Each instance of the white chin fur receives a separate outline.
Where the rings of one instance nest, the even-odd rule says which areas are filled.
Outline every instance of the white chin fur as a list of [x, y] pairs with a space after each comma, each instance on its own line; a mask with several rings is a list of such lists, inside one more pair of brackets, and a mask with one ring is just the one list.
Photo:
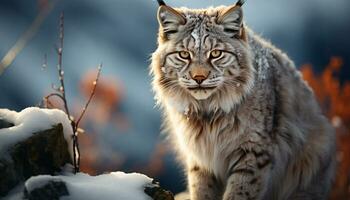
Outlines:
[[190, 93], [195, 99], [200, 100], [204, 100], [208, 98], [212, 95], [213, 91], [211, 90], [193, 90], [195, 91], [191, 91]]

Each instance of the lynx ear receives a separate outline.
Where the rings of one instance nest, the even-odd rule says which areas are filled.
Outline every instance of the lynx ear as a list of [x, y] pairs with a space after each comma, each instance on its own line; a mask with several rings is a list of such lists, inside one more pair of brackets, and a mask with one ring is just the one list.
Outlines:
[[158, 10], [158, 20], [163, 32], [167, 38], [170, 35], [175, 33], [179, 31], [178, 30], [179, 25], [184, 25], [186, 22], [186, 18], [180, 13], [174, 9], [166, 5], [161, 5]]
[[241, 31], [243, 20], [243, 12], [241, 6], [238, 4], [237, 4], [227, 8], [219, 17], [217, 21], [217, 23], [222, 25], [223, 27], [224, 32], [231, 36], [232, 37], [237, 36], [241, 36], [242, 29]]

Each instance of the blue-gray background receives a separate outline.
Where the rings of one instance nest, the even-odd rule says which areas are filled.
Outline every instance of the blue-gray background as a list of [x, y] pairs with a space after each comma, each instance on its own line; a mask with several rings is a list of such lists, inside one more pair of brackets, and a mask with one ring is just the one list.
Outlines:
[[[101, 128], [98, 136], [99, 148], [105, 148], [104, 160], [108, 160], [108, 155], [117, 152], [124, 155], [125, 159], [122, 165], [107, 169], [133, 171], [133, 166], [145, 164], [161, 139], [159, 135], [160, 119], [160, 111], [154, 107], [153, 95], [151, 91], [148, 69], [150, 53], [156, 49], [156, 33], [158, 25], [156, 19], [157, 3], [151, 0], [60, 0], [56, 5], [35, 36], [17, 57], [12, 65], [0, 77], [0, 107], [18, 110], [37, 104], [48, 91], [51, 83], [57, 80], [55, 72], [56, 55], [53, 46], [57, 42], [58, 18], [61, 11], [65, 11], [65, 42], [64, 63], [68, 97], [72, 102], [83, 99], [79, 94], [78, 82], [86, 70], [94, 69], [97, 64], [103, 62], [103, 74], [115, 77], [123, 86], [124, 95], [119, 109], [123, 112], [131, 125], [122, 134], [114, 133], [119, 131], [108, 126]], [[332, 56], [339, 56], [343, 58], [345, 66], [341, 74], [343, 80], [349, 78], [350, 72], [349, 66], [350, 58], [350, 0], [293, 0], [280, 0], [258, 1], [248, 0], [244, 7], [246, 23], [255, 31], [289, 54], [298, 67], [306, 63], [310, 63], [319, 71], [327, 64]], [[0, 0], [0, 57], [2, 58], [20, 36], [28, 27], [38, 13], [38, 2], [34, 0]], [[176, 192], [184, 189], [184, 179], [171, 154], [167, 154], [162, 158], [164, 162], [163, 170], [155, 176], [166, 187]], [[221, 0], [167, 0], [168, 5], [196, 8], [207, 7], [211, 5], [229, 5], [235, 1]], [[41, 67], [45, 53], [47, 54], [49, 69], [42, 71]]]

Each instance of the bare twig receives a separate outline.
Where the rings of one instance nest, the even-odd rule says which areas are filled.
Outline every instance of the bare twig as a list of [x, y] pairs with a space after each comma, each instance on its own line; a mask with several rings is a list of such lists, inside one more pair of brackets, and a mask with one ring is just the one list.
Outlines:
[[33, 38], [46, 18], [49, 13], [50, 13], [56, 2], [56, 0], [55, 0], [51, 2], [53, 3], [48, 3], [48, 6], [47, 6], [41, 10], [40, 11], [32, 23], [29, 27], [20, 37], [16, 42], [13, 47], [9, 50], [3, 58], [0, 63], [0, 75], [9, 67], [17, 56], [31, 39]]
[[47, 103], [46, 107], [50, 106], [52, 109], [54, 106], [51, 102], [50, 100], [45, 101], [47, 102]]
[[73, 134], [73, 160], [74, 168], [74, 172], [77, 173], [80, 171], [80, 153], [78, 140], [77, 135], [76, 129]]
[[99, 79], [102, 67], [102, 65], [101, 63], [98, 67], [98, 70], [96, 78], [94, 82], [93, 83], [93, 89], [91, 91], [89, 98], [84, 107], [77, 121], [76, 122], [76, 126], [78, 129], [79, 124], [87, 109], [91, 101], [93, 96], [94, 96], [97, 86], [97, 83]]
[[[79, 124], [84, 115], [86, 111], [89, 106], [93, 96], [95, 95], [95, 93], [97, 86], [98, 78], [99, 80], [102, 68], [102, 64], [101, 63], [98, 67], [98, 69], [95, 81], [91, 84], [93, 84], [93, 87], [90, 94], [89, 98], [84, 107], [78, 119], [75, 123], [75, 127], [74, 138], [76, 139], [72, 141], [75, 142], [75, 146], [77, 147], [78, 155], [80, 155], [79, 145], [77, 137], [78, 136], [78, 132], [80, 128], [79, 129]], [[80, 156], [79, 156], [77, 165], [80, 166]]]
[[65, 111], [71, 123], [73, 134], [72, 138], [73, 142], [73, 157], [74, 173], [79, 172], [79, 166], [77, 160], [80, 156], [75, 154], [79, 154], [79, 150], [77, 146], [78, 142], [77, 141], [77, 127], [73, 117], [70, 114], [68, 103], [66, 96], [64, 79], [63, 60], [64, 35], [64, 15], [63, 11], [60, 15], [59, 26], [59, 43], [56, 49], [56, 50], [58, 57], [58, 61], [57, 68], [60, 85], [58, 88], [53, 84], [52, 83], [52, 87], [56, 92], [57, 93], [52, 93], [44, 97], [45, 104], [46, 106], [50, 103], [51, 104], [49, 100], [51, 97], [58, 97], [62, 100], [64, 108]]
[[[75, 129], [74, 127], [75, 133], [74, 131], [73, 145], [74, 143], [73, 147], [75, 146], [78, 152], [78, 155], [80, 155], [79, 145], [77, 138], [78, 133], [79, 129], [79, 124], [85, 113], [95, 93], [97, 87], [97, 83], [99, 79], [102, 67], [102, 65], [101, 63], [98, 67], [98, 70], [96, 78], [94, 82], [93, 83], [93, 89], [92, 89], [88, 100], [83, 108], [83, 109], [78, 119], [75, 123]], [[79, 156], [77, 160], [77, 166], [80, 166], [80, 156]]]
[[71, 118], [70, 111], [69, 113], [68, 103], [66, 97], [64, 81], [64, 73], [62, 65], [63, 52], [64, 36], [64, 13], [62, 12], [60, 16], [59, 35], [59, 47], [57, 48], [58, 60], [58, 64], [57, 66], [59, 79], [61, 87], [59, 89], [61, 93], [63, 98], [65, 111], [69, 118]]
[[68, 100], [67, 102], [66, 96], [64, 80], [64, 72], [62, 64], [63, 57], [64, 37], [64, 13], [62, 12], [60, 16], [59, 29], [59, 45], [56, 49], [58, 56], [58, 66], [57, 64], [58, 75], [60, 83], [59, 91], [61, 94], [64, 107], [65, 111], [68, 116], [71, 123], [72, 128], [73, 132], [73, 159], [74, 171], [75, 173], [79, 172], [79, 158], [80, 160], [79, 152], [77, 134], [77, 127], [75, 122], [70, 113], [68, 105]]
[[52, 107], [50, 108], [54, 107], [49, 98], [44, 97], [44, 102], [43, 100], [41, 104], [39, 104], [39, 106], [43, 104], [44, 104], [45, 109], [46, 108], [48, 108]]
[[73, 139], [73, 159], [74, 171], [75, 173], [79, 172], [80, 160], [80, 153], [78, 139], [78, 132], [81, 132], [82, 128], [79, 128], [80, 121], [81, 121], [95, 93], [97, 87], [97, 83], [99, 79], [102, 67], [102, 63], [98, 67], [98, 72], [95, 80], [93, 83], [93, 88], [89, 97], [84, 107], [77, 120], [74, 119], [70, 114], [68, 103], [66, 98], [64, 78], [64, 72], [62, 64], [63, 55], [64, 33], [64, 16], [63, 11], [60, 16], [59, 31], [59, 45], [55, 48], [58, 56], [58, 63], [57, 68], [60, 85], [58, 88], [52, 85], [52, 89], [56, 91], [55, 93], [52, 93], [44, 97], [45, 105], [51, 104], [52, 103], [48, 100], [52, 97], [58, 97], [63, 101], [64, 109], [70, 120], [73, 132], [72, 141]]
[[61, 94], [57, 93], [52, 93], [44, 97], [45, 100], [50, 100], [48, 99], [55, 96], [58, 97], [63, 101], [64, 101], [64, 98]]

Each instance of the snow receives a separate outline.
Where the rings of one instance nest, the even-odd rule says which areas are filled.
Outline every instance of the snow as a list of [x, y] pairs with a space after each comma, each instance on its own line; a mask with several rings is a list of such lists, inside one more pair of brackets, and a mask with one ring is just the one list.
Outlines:
[[0, 129], [0, 154], [4, 153], [9, 147], [32, 136], [33, 133], [49, 129], [54, 125], [60, 123], [63, 125], [64, 137], [68, 143], [69, 153], [73, 159], [73, 150], [72, 139], [73, 131], [69, 120], [67, 115], [63, 111], [56, 109], [43, 109], [35, 107], [30, 107], [18, 112], [13, 111], [6, 109], [0, 109], [0, 118], [2, 118], [9, 122], [13, 123], [15, 125], [13, 127], [2, 129]]
[[70, 196], [63, 196], [59, 199], [64, 200], [70, 199], [79, 200], [94, 200], [98, 199], [109, 200], [152, 200], [148, 195], [144, 193], [144, 188], [146, 184], [151, 184], [152, 179], [142, 174], [134, 173], [127, 174], [123, 172], [112, 172], [112, 173], [95, 176], [90, 176], [83, 173], [79, 173], [75, 175], [72, 174], [68, 176], [57, 176], [43, 175], [32, 177], [26, 181], [25, 186], [29, 192], [30, 192], [37, 188], [44, 186], [47, 182], [52, 181], [63, 181], [66, 185]]

